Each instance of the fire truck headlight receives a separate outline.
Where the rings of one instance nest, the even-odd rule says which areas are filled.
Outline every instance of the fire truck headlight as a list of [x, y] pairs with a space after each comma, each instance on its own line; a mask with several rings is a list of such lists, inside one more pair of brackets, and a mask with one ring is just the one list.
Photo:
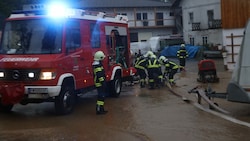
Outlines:
[[5, 72], [0, 72], [0, 78], [3, 78], [5, 76], [4, 73]]
[[40, 79], [43, 80], [50, 80], [55, 79], [56, 75], [56, 73], [52, 71], [43, 71], [42, 73], [41, 71]]
[[35, 77], [35, 73], [34, 72], [30, 72], [29, 74], [28, 72], [28, 77], [30, 78], [34, 78]]

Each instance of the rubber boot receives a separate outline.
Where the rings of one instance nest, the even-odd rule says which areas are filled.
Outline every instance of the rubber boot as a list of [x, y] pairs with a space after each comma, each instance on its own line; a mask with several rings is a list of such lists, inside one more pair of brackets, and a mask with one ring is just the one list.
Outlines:
[[96, 114], [99, 114], [100, 112], [100, 105], [96, 105]]
[[145, 81], [143, 80], [141, 80], [140, 85], [141, 88], [144, 88], [145, 86]]
[[101, 105], [101, 112], [102, 114], [106, 114], [108, 111], [105, 110], [103, 105], [102, 107]]
[[105, 111], [103, 106], [99, 105], [96, 105], [96, 114], [98, 115], [102, 115], [107, 113], [107, 111]]
[[155, 87], [154, 88], [155, 83], [153, 82], [149, 82], [149, 89], [154, 89]]

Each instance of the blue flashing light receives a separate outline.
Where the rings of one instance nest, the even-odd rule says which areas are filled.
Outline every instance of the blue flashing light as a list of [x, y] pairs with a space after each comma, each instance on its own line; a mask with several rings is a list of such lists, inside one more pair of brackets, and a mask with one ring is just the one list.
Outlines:
[[63, 18], [67, 16], [68, 14], [68, 9], [65, 4], [59, 3], [51, 3], [53, 4], [49, 4], [47, 8], [48, 8], [48, 15], [53, 18]]

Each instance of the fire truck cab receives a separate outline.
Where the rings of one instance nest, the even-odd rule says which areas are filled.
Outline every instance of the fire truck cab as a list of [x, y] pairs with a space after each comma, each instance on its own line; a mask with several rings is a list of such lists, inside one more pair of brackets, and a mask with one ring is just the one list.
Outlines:
[[127, 22], [128, 20], [126, 16], [118, 15], [113, 16], [100, 12], [96, 12], [79, 9], [71, 9], [67, 8], [60, 12], [55, 12], [62, 15], [49, 15], [46, 10], [19, 11], [11, 14], [9, 18], [7, 18], [3, 29], [0, 47], [0, 110], [6, 112], [11, 110], [14, 105], [18, 103], [22, 104], [48, 102], [54, 102], [56, 113], [61, 114], [67, 114], [72, 112], [78, 94], [82, 94], [94, 89], [94, 82], [92, 66], [94, 53], [100, 50], [104, 52], [106, 56], [103, 63], [108, 83], [109, 94], [117, 98], [120, 94], [123, 81], [135, 74], [135, 69], [131, 67], [129, 31]]

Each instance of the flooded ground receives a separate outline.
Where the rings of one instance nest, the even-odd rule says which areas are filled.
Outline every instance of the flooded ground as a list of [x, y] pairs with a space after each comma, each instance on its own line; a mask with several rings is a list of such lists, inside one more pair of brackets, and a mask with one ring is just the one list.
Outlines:
[[[213, 140], [220, 141], [249, 141], [250, 137], [250, 128], [246, 126], [238, 124], [204, 111], [194, 106], [196, 102], [196, 96], [187, 93], [190, 89], [198, 85], [206, 86], [208, 84], [201, 84], [196, 81], [197, 75], [197, 60], [188, 60], [186, 72], [178, 73], [176, 77], [177, 86], [173, 88], [174, 91], [190, 99], [192, 103], [183, 101], [182, 98], [171, 93], [167, 87], [151, 90], [146, 88], [140, 89], [138, 84], [131, 86], [124, 86], [120, 98], [107, 98], [105, 102], [106, 109], [109, 111], [107, 115], [95, 115], [95, 109], [96, 91], [90, 92], [79, 100], [75, 110], [72, 114], [64, 116], [57, 116], [54, 112], [54, 107], [53, 103], [31, 104], [25, 106], [19, 105], [15, 106], [12, 113], [8, 114], [0, 114], [0, 141], [91, 141], [169, 141], [209, 141]], [[224, 99], [215, 99], [220, 107], [230, 112], [229, 116], [245, 121], [250, 122], [250, 104], [244, 104], [228, 102]], [[225, 92], [227, 84], [231, 76], [231, 72], [224, 71], [224, 67], [221, 59], [216, 60], [216, 62], [220, 83], [210, 84], [213, 89], [217, 91]], [[208, 107], [206, 103], [201, 104], [206, 108]]]

